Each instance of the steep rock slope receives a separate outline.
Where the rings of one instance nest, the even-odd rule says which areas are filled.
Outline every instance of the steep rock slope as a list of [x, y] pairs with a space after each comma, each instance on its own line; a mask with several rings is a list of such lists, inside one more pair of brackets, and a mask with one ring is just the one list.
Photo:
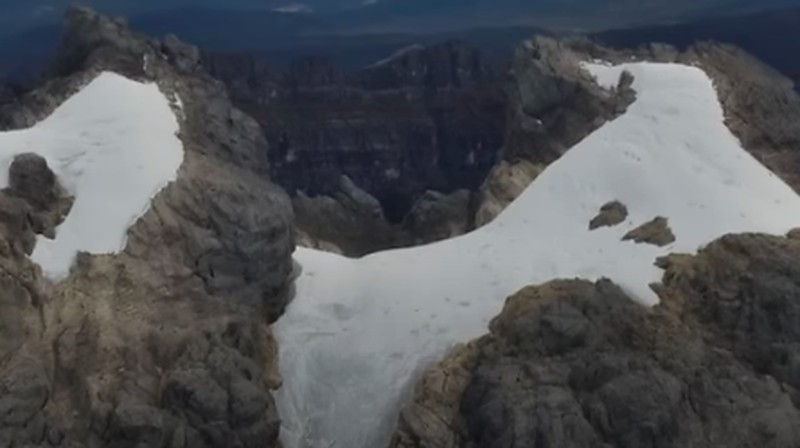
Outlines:
[[[478, 337], [508, 295], [525, 286], [559, 278], [611, 279], [636, 301], [652, 305], [658, 301], [649, 284], [662, 276], [653, 260], [673, 252], [692, 252], [724, 234], [751, 231], [783, 234], [800, 223], [800, 197], [745, 150], [725, 123], [725, 114], [711, 78], [700, 68], [674, 63], [630, 62], [614, 65], [586, 59], [575, 61], [587, 79], [592, 78], [613, 97], [615, 87], [628, 85], [636, 97], [623, 114], [593, 132], [550, 164], [514, 203], [492, 222], [468, 235], [424, 247], [384, 252], [357, 261], [302, 248], [296, 256], [304, 271], [297, 281], [297, 296], [276, 328], [285, 386], [277, 394], [287, 447], [326, 446], [370, 447], [388, 444], [398, 406], [421, 369], [441, 357], [452, 345]], [[659, 217], [667, 219], [676, 242], [663, 246], [622, 240], [628, 232]], [[627, 206], [628, 218], [616, 226], [590, 230], [590, 223], [607, 203], [615, 200]]]
[[800, 253], [799, 240], [752, 234], [726, 236], [708, 245], [695, 256], [672, 256], [659, 261], [666, 270], [662, 284], [656, 285], [663, 302], [653, 309], [644, 309], [611, 282], [556, 281], [524, 289], [508, 299], [502, 313], [492, 321], [490, 334], [463, 348], [428, 373], [416, 389], [413, 404], [404, 410], [391, 447], [539, 447], [562, 446], [591, 447], [611, 446], [628, 447], [786, 447], [800, 444], [797, 368], [800, 271], [796, 261]]
[[[212, 74], [226, 82], [236, 103], [259, 121], [271, 146], [271, 171], [275, 180], [295, 197], [299, 229], [315, 240], [334, 244], [352, 256], [439, 239], [442, 232], [426, 235], [420, 227], [404, 221], [419, 221], [413, 214], [414, 206], [430, 190], [448, 195], [459, 190], [476, 191], [495, 161], [503, 140], [505, 128], [505, 63], [494, 60], [464, 43], [449, 42], [439, 45], [410, 47], [372, 65], [354, 70], [342, 70], [323, 58], [306, 58], [293, 62], [287, 69], [279, 70], [254, 57], [231, 55], [207, 55], [205, 62]], [[343, 200], [352, 189], [342, 188], [341, 175], [346, 175], [357, 188], [376, 198], [383, 208], [380, 217]], [[466, 215], [469, 201], [462, 201], [462, 215]], [[428, 195], [424, 201], [429, 206], [434, 195]], [[361, 238], [354, 240], [350, 235], [357, 232]], [[450, 200], [442, 209], [453, 208]], [[466, 221], [454, 225], [470, 227]]]
[[526, 42], [518, 48], [514, 58], [508, 90], [508, 123], [498, 162], [489, 173], [480, 190], [475, 220], [478, 226], [485, 225], [498, 215], [550, 164], [600, 126], [624, 112], [636, 95], [630, 88], [631, 78], [620, 79], [614, 90], [606, 90], [596, 84], [580, 66], [580, 62], [588, 58], [587, 52], [570, 41], [560, 41], [539, 36]]
[[[47, 83], [0, 111], [4, 153], [40, 153], [44, 157], [21, 172], [15, 160], [7, 189], [0, 193], [0, 282], [0, 446], [275, 447], [279, 424], [270, 390], [279, 385], [275, 364], [275, 348], [268, 322], [279, 316], [289, 294], [293, 246], [290, 199], [267, 180], [267, 146], [256, 123], [230, 105], [223, 87], [200, 70], [197, 50], [174, 39], [152, 40], [131, 33], [122, 22], [109, 20], [84, 9], [72, 9], [68, 15], [60, 52]], [[47, 198], [55, 177], [76, 202], [53, 232], [57, 242], [67, 235], [67, 225], [89, 193], [103, 195], [108, 210], [97, 210], [97, 219], [123, 205], [118, 200], [132, 185], [115, 174], [116, 165], [98, 173], [97, 161], [130, 143], [134, 152], [167, 154], [175, 143], [181, 148], [182, 162], [170, 183], [147, 192], [155, 196], [136, 214], [117, 248], [80, 245], [63, 281], [47, 279], [29, 254], [44, 242], [34, 218], [50, 212], [30, 192]], [[106, 179], [104, 185], [87, 192], [69, 181], [91, 175]], [[165, 110], [170, 119], [155, 115], [162, 127], [141, 129], [140, 115]], [[50, 129], [53, 139], [20, 139], [25, 135], [39, 135]], [[180, 141], [159, 141], [169, 133], [170, 121]], [[132, 171], [146, 167], [119, 158]], [[97, 88], [111, 80], [111, 91]]]

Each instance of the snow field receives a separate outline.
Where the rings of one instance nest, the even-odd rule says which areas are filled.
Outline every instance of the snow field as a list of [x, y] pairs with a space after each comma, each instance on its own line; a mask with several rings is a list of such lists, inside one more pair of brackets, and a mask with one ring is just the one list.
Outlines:
[[31, 259], [41, 266], [46, 276], [54, 280], [66, 278], [78, 250], [94, 254], [117, 253], [125, 248], [127, 229], [149, 209], [151, 200], [162, 188], [175, 179], [184, 155], [183, 146], [178, 137], [179, 125], [168, 101], [155, 84], [143, 84], [105, 71], [59, 107], [48, 117], [29, 129], [0, 133], [0, 189], [8, 186], [8, 169], [15, 155], [30, 152], [43, 156], [61, 183], [76, 199], [71, 212], [59, 227], [54, 240], [39, 236]]
[[[277, 394], [279, 412], [284, 422], [283, 439], [286, 448], [379, 448], [387, 445], [399, 409], [421, 371], [438, 360], [456, 343], [466, 342], [486, 332], [488, 321], [500, 312], [506, 298], [523, 287], [558, 278], [612, 279], [643, 305], [654, 305], [658, 299], [647, 285], [660, 280], [662, 272], [652, 264], [657, 257], [675, 252], [691, 252], [725, 233], [754, 231], [781, 234], [800, 224], [800, 197], [746, 152], [724, 124], [723, 112], [710, 78], [698, 68], [675, 64], [635, 63], [613, 66], [594, 63], [584, 65], [604, 87], [615, 86], [623, 69], [633, 74], [637, 99], [623, 116], [601, 127], [552, 165], [491, 224], [465, 236], [427, 246], [383, 252], [356, 261], [309, 249], [298, 249], [295, 257], [303, 267], [294, 301], [276, 326], [283, 386]], [[666, 216], [678, 241], [664, 248], [621, 241], [624, 234], [657, 216]], [[612, 200], [620, 200], [631, 213], [626, 221], [618, 226], [589, 231], [587, 226], [603, 204]]]

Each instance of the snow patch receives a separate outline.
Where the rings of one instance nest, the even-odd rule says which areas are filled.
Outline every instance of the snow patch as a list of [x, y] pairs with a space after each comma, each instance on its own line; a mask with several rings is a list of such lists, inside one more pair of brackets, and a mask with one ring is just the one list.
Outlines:
[[[658, 298], [647, 285], [660, 280], [662, 272], [652, 264], [657, 257], [674, 252], [695, 252], [699, 247], [726, 233], [753, 231], [781, 234], [800, 224], [800, 197], [747, 153], [724, 124], [723, 112], [709, 77], [700, 69], [677, 64], [632, 63], [614, 67], [597, 64], [584, 65], [603, 85], [615, 85], [623, 69], [632, 72], [637, 98], [624, 115], [598, 129], [545, 170], [534, 183], [493, 222], [469, 235], [423, 247], [390, 251], [355, 260], [308, 249], [298, 249], [296, 259], [305, 269], [297, 281], [297, 296], [276, 326], [283, 386], [277, 393], [279, 412], [284, 423], [283, 436], [286, 448], [315, 447], [367, 448], [386, 446], [402, 401], [421, 370], [440, 358], [456, 343], [465, 342], [486, 333], [488, 321], [501, 311], [505, 298], [523, 287], [558, 278], [612, 279], [643, 304], [654, 305]], [[678, 241], [664, 248], [620, 241], [629, 230], [655, 216], [667, 216]], [[629, 219], [619, 226], [588, 231], [587, 224], [603, 204], [616, 199], [628, 205]]]
[[59, 227], [54, 240], [39, 236], [31, 259], [40, 265], [48, 279], [59, 280], [67, 276], [78, 251], [96, 254], [116, 253], [124, 249], [128, 230], [150, 207], [151, 199], [175, 178], [184, 156], [183, 146], [178, 137], [179, 125], [167, 99], [154, 84], [139, 83], [110, 72], [104, 72], [60, 106], [48, 117], [28, 130], [0, 132], [0, 189], [8, 186], [8, 169], [15, 155], [29, 152], [42, 155], [62, 184], [76, 199], [71, 212]]

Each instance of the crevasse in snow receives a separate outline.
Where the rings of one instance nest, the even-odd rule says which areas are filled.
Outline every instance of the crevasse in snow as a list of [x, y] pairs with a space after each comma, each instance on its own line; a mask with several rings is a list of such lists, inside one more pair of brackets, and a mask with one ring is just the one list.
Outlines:
[[[674, 64], [636, 63], [620, 66], [586, 65], [602, 85], [615, 85], [623, 69], [633, 73], [637, 100], [624, 115], [600, 128], [554, 163], [493, 223], [471, 234], [428, 246], [383, 252], [356, 261], [303, 248], [295, 254], [304, 271], [297, 281], [297, 296], [276, 327], [284, 383], [277, 396], [286, 448], [314, 447], [371, 448], [386, 446], [402, 400], [421, 370], [442, 357], [453, 344], [468, 341], [486, 332], [488, 320], [499, 313], [506, 297], [525, 286], [559, 278], [611, 278], [644, 304], [653, 304], [658, 300], [647, 284], [659, 280], [662, 272], [652, 264], [656, 257], [674, 252], [691, 252], [725, 233], [751, 231], [781, 234], [800, 224], [800, 199], [790, 188], [755, 160], [723, 124], [723, 112], [709, 77], [698, 68]], [[625, 233], [657, 216], [667, 217], [678, 241], [663, 248], [620, 241]], [[630, 210], [629, 220], [618, 226], [589, 232], [588, 224], [605, 202], [620, 199]]]
[[52, 240], [39, 236], [31, 259], [42, 266], [45, 275], [56, 281], [66, 276], [78, 251], [99, 254], [120, 252], [125, 246], [127, 230], [149, 207], [152, 198], [175, 178], [184, 156], [183, 146], [178, 137], [179, 125], [168, 101], [155, 84], [143, 84], [109, 72], [104, 72], [57, 108], [50, 116], [29, 129], [0, 133], [0, 189], [8, 185], [8, 168], [15, 155], [28, 152], [36, 153], [44, 157], [62, 184], [76, 198], [71, 212], [57, 230], [56, 238]]

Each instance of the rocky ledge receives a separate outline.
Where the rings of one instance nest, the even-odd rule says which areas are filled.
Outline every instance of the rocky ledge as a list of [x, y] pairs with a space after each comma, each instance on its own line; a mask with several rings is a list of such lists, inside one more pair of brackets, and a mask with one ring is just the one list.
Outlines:
[[753, 234], [724, 236], [694, 255], [674, 255], [657, 262], [666, 269], [662, 284], [654, 285], [663, 302], [653, 309], [642, 308], [610, 281], [559, 280], [525, 289], [509, 298], [503, 311], [491, 324], [491, 334], [455, 351], [452, 356], [430, 371], [417, 386], [413, 403], [403, 411], [392, 447], [686, 447], [788, 447], [800, 444], [800, 384], [797, 373], [800, 348], [800, 240]]
[[27, 128], [38, 122], [102, 71], [113, 71], [134, 80], [157, 83], [178, 116], [185, 157], [176, 179], [156, 196], [150, 209], [129, 229], [126, 249], [114, 255], [79, 254], [67, 280], [51, 283], [27, 257], [35, 234], [49, 232], [69, 207], [63, 206], [52, 174], [40, 158], [24, 156], [14, 162], [10, 188], [0, 193], [0, 388], [0, 446], [79, 447], [276, 447], [279, 423], [270, 390], [281, 384], [275, 368], [276, 349], [268, 323], [281, 313], [291, 291], [293, 239], [290, 198], [268, 181], [267, 145], [256, 122], [231, 106], [223, 86], [200, 69], [198, 50], [173, 38], [155, 40], [133, 34], [124, 23], [99, 16], [87, 9], [75, 8], [69, 12], [59, 55], [44, 85], [0, 109], [0, 130]]

